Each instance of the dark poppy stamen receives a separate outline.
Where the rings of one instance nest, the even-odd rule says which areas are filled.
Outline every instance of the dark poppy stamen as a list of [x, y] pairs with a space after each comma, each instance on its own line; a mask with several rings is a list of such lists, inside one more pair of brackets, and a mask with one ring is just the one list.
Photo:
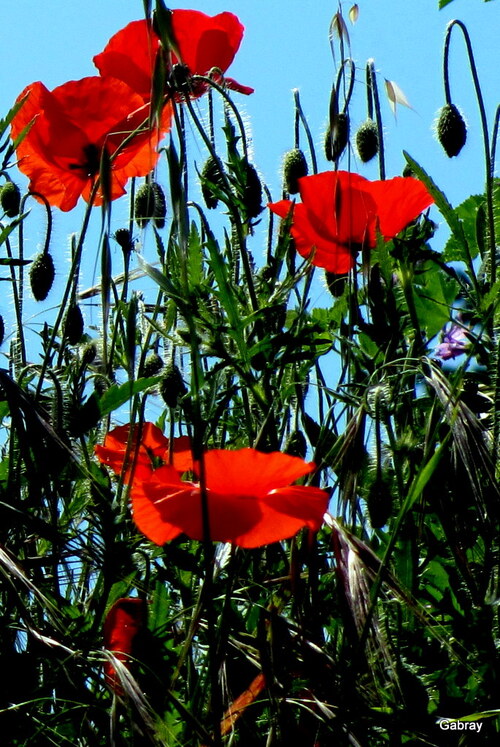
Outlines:
[[101, 153], [100, 149], [95, 144], [91, 143], [83, 147], [83, 151], [85, 159], [83, 163], [69, 164], [69, 168], [73, 170], [82, 170], [87, 177], [92, 178], [99, 172]]

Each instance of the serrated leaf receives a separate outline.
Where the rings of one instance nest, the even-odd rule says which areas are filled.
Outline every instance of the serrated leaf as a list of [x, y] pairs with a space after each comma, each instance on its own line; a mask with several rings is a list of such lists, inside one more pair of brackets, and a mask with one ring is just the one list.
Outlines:
[[414, 108], [410, 104], [406, 96], [402, 90], [396, 82], [385, 79], [386, 92], [392, 112], [393, 111], [394, 116], [396, 113], [396, 107], [398, 103], [410, 109]]
[[462, 224], [445, 194], [441, 191], [423, 168], [404, 150], [403, 154], [410, 167], [419, 180], [422, 181], [433, 198], [436, 206], [442, 215], [461, 248], [460, 259], [470, 265], [471, 258], [469, 246], [464, 232]]
[[[454, 209], [455, 214], [462, 224], [463, 233], [468, 243], [470, 254], [473, 259], [478, 255], [479, 251], [477, 229], [478, 213], [484, 204], [484, 195], [472, 195]], [[444, 261], [464, 261], [462, 244], [453, 233], [449, 239], [443, 251], [443, 257]]]

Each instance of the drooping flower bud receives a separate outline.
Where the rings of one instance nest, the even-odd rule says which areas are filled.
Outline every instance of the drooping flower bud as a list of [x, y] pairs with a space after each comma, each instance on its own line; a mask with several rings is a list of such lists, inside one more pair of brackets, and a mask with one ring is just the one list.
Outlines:
[[72, 303], [69, 308], [64, 321], [64, 336], [70, 345], [75, 345], [79, 343], [83, 334], [84, 328], [84, 319], [79, 305], [75, 303]]
[[348, 276], [347, 274], [338, 274], [326, 271], [325, 272], [325, 279], [327, 287], [330, 292], [334, 298], [338, 298], [343, 295], [346, 283]]
[[30, 283], [33, 295], [36, 301], [41, 301], [45, 300], [53, 284], [55, 276], [55, 270], [52, 257], [49, 252], [42, 252], [36, 257], [32, 263], [29, 271]]
[[285, 154], [283, 162], [283, 176], [284, 188], [288, 194], [297, 194], [299, 191], [298, 179], [308, 175], [308, 165], [304, 153], [298, 148], [294, 148]]
[[349, 139], [350, 121], [347, 113], [342, 112], [337, 114], [333, 122], [326, 133], [325, 142], [325, 155], [327, 160], [332, 161], [337, 161], [345, 150]]
[[379, 142], [377, 126], [375, 122], [370, 118], [368, 118], [360, 126], [356, 134], [356, 145], [359, 157], [363, 163], [367, 163], [377, 155], [379, 148]]
[[219, 166], [216, 160], [211, 155], [205, 163], [200, 174], [201, 182], [201, 189], [203, 198], [208, 209], [213, 209], [217, 207], [218, 199], [213, 190], [211, 185], [222, 186], [223, 180]]
[[140, 376], [145, 378], [154, 377], [160, 372], [164, 365], [164, 362], [160, 356], [156, 353], [151, 353], [146, 359], [142, 368], [140, 372]]
[[243, 195], [243, 199], [247, 212], [248, 218], [256, 218], [262, 211], [262, 187], [260, 179], [254, 166], [247, 161], [244, 161], [245, 183]]
[[163, 228], [165, 224], [166, 206], [165, 195], [160, 185], [155, 182], [146, 182], [139, 187], [135, 198], [134, 213], [135, 219], [140, 229], [144, 228], [151, 219], [155, 225], [159, 229]]
[[464, 119], [458, 109], [454, 104], [449, 103], [442, 108], [438, 119], [436, 128], [438, 139], [447, 154], [450, 158], [459, 154], [466, 141], [467, 133], [467, 128]]
[[180, 370], [177, 365], [170, 363], [166, 367], [160, 386], [160, 393], [167, 406], [173, 408], [177, 406], [180, 398], [187, 392]]
[[21, 194], [18, 186], [14, 183], [10, 181], [7, 181], [0, 190], [0, 204], [6, 216], [12, 218], [18, 215], [20, 208]]

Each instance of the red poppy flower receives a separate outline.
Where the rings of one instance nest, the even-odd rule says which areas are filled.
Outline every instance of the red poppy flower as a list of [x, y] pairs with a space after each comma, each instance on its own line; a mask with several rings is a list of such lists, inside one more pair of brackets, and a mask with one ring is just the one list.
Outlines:
[[267, 205], [271, 210], [282, 218], [286, 218], [292, 210], [291, 232], [298, 252], [302, 257], [310, 259], [312, 264], [337, 274], [346, 273], [355, 266], [355, 252], [364, 247], [373, 248], [376, 244], [377, 230], [386, 241], [393, 238], [433, 202], [433, 198], [422, 183], [411, 177], [398, 177], [383, 181], [370, 181], [356, 174], [343, 171], [333, 171], [300, 178], [298, 182], [302, 202], [298, 204], [285, 200]]
[[[138, 481], [147, 480], [155, 469], [161, 464], [168, 464], [169, 460], [170, 443], [159, 428], [152, 423], [146, 421], [141, 427], [136, 423], [128, 453], [128, 460], [125, 472], [125, 483], [130, 480], [132, 466], [135, 459], [134, 480]], [[117, 474], [121, 474], [126, 454], [130, 431], [129, 424], [115, 428], [107, 434], [103, 445], [95, 446], [95, 452], [100, 462], [110, 468]], [[194, 470], [189, 436], [174, 438], [172, 454], [172, 463], [175, 470], [181, 473]], [[137, 445], [137, 437], [140, 431], [140, 441]]]
[[[136, 598], [120, 598], [113, 604], [106, 617], [103, 630], [104, 646], [107, 650], [112, 652], [118, 660], [128, 667], [130, 663], [130, 657], [133, 653], [134, 640], [145, 623], [146, 611], [146, 604], [144, 600]], [[107, 684], [118, 694], [123, 694], [123, 689], [119, 683], [119, 678], [115, 668], [111, 662], [106, 660], [104, 664], [104, 668]]]
[[[211, 450], [204, 454], [205, 478], [211, 540], [232, 543], [241, 547], [252, 548], [289, 538], [305, 526], [316, 532], [320, 527], [329, 499], [328, 493], [316, 487], [291, 485], [296, 479], [313, 471], [316, 465], [279, 452], [263, 453], [250, 448], [235, 451]], [[134, 481], [131, 490], [133, 518], [140, 531], [155, 543], [161, 545], [183, 533], [196, 540], [203, 540], [203, 528], [200, 484], [182, 481], [174, 468], [166, 466], [154, 471], [149, 480], [142, 482]]]
[[[11, 136], [14, 140], [33, 119], [35, 123], [17, 148], [20, 170], [30, 178], [30, 189], [44, 195], [50, 204], [66, 211], [73, 209], [81, 195], [88, 201], [99, 171], [101, 157], [104, 148], [112, 160], [111, 187], [111, 199], [115, 199], [125, 193], [124, 187], [129, 177], [148, 175], [158, 159], [157, 146], [161, 136], [160, 130], [145, 129], [144, 124], [148, 118], [148, 110], [141, 97], [121, 80], [95, 76], [65, 83], [51, 92], [40, 82], [33, 83], [22, 92], [18, 99], [27, 98], [12, 122]], [[164, 132], [169, 129], [170, 111], [165, 109], [160, 128]], [[98, 192], [94, 205], [102, 204], [102, 194]], [[130, 137], [140, 127], [140, 132]]]
[[[230, 66], [242, 41], [244, 28], [236, 16], [232, 13], [226, 12], [211, 17], [199, 11], [191, 10], [172, 10], [172, 29], [181, 57], [181, 61], [172, 53], [171, 65], [181, 62], [187, 66], [190, 75], [207, 75], [214, 67], [223, 74]], [[92, 58], [101, 75], [107, 75], [121, 79], [142, 96], [145, 102], [150, 100], [152, 79], [156, 56], [161, 47], [159, 38], [148, 21], [142, 20], [130, 23], [111, 38], [103, 52]], [[253, 92], [252, 88], [241, 85], [232, 79], [224, 77], [223, 81], [227, 87], [240, 93], [249, 94]], [[198, 84], [192, 92], [193, 97], [201, 96], [206, 90], [205, 84]], [[220, 74], [215, 80], [222, 82]]]

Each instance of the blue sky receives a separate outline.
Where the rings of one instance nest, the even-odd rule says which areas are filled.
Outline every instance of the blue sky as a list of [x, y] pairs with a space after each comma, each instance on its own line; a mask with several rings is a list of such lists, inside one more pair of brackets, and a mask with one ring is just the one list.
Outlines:
[[[353, 131], [365, 118], [364, 68], [367, 58], [374, 58], [379, 77], [386, 142], [388, 176], [400, 174], [404, 163], [401, 153], [404, 148], [426, 168], [454, 205], [483, 188], [484, 176], [479, 118], [464, 46], [459, 33], [453, 39], [451, 61], [451, 89], [455, 103], [464, 111], [469, 125], [468, 143], [458, 158], [448, 159], [433, 136], [432, 127], [436, 112], [444, 102], [442, 75], [442, 45], [447, 22], [455, 16], [465, 22], [470, 32], [491, 127], [500, 91], [500, 67], [496, 59], [500, 21], [500, 0], [484, 3], [479, 0], [456, 0], [439, 12], [436, 0], [359, 0], [359, 19], [354, 26], [348, 23], [352, 56], [357, 66], [357, 79], [351, 111]], [[339, 5], [329, 0], [202, 0], [197, 3], [179, 1], [171, 7], [199, 9], [211, 15], [226, 10], [236, 13], [246, 28], [244, 40], [229, 74], [242, 83], [255, 87], [255, 92], [250, 98], [235, 94], [251, 133], [253, 159], [276, 199], [280, 198], [279, 170], [283, 153], [293, 145], [293, 88], [298, 88], [318, 151], [320, 171], [331, 167], [323, 158], [322, 145], [331, 87], [335, 74], [328, 38], [329, 23]], [[92, 57], [102, 50], [110, 36], [130, 21], [142, 17], [143, 0], [48, 0], [22, 0], [3, 6], [1, 36], [4, 73], [0, 99], [3, 115], [26, 85], [40, 79], [50, 89], [69, 80], [95, 74]], [[64, 215], [54, 208], [54, 240], [67, 250], [69, 233], [78, 230], [81, 204], [74, 214]], [[397, 81], [414, 109], [399, 108], [395, 119], [383, 94], [383, 78]], [[362, 165], [354, 159], [340, 163], [370, 178], [377, 178], [377, 164]], [[34, 253], [43, 239], [43, 229], [31, 233], [27, 228], [27, 257]], [[113, 221], [117, 228], [127, 213], [126, 199], [114, 206]], [[264, 249], [265, 221], [256, 233], [256, 256]], [[436, 249], [444, 239], [444, 230], [436, 236]], [[346, 18], [352, 3], [341, 3]], [[196, 159], [198, 145], [193, 143], [191, 152]], [[199, 151], [199, 163], [206, 156]]]

